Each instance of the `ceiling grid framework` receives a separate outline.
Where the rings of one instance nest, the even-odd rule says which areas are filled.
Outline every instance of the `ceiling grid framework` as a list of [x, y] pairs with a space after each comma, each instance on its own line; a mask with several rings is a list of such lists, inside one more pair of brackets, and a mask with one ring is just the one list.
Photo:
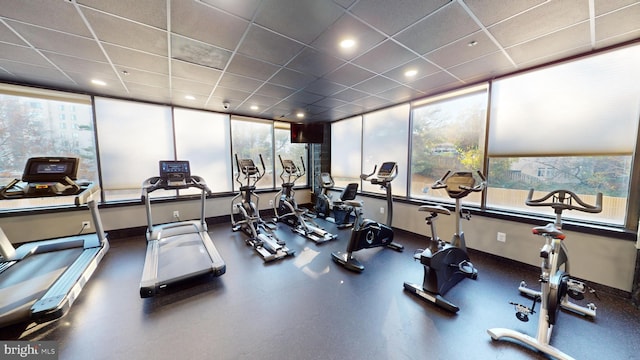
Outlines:
[[[338, 120], [451, 90], [542, 65], [595, 52], [618, 45], [640, 41], [640, 0], [407, 0], [400, 2], [384, 0], [196, 0], [2, 0], [0, 11], [0, 81], [120, 98], [237, 114], [247, 116], [296, 122], [324, 122]], [[340, 48], [340, 42], [346, 39], [354, 40], [351, 48]], [[94, 85], [91, 80], [101, 80], [106, 86]]]

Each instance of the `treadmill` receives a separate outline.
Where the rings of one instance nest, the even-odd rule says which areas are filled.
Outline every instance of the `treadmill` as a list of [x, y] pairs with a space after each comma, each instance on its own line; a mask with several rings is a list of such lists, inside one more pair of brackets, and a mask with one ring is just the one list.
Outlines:
[[62, 196], [74, 197], [75, 207], [87, 205], [91, 213], [96, 232], [27, 243], [15, 248], [0, 228], [0, 327], [23, 323], [42, 323], [57, 319], [66, 314], [103, 257], [109, 249], [109, 244], [103, 229], [96, 202], [91, 196], [99, 192], [99, 187], [91, 182], [76, 182], [79, 159], [68, 157], [35, 157], [28, 160], [21, 180], [15, 179], [0, 189], [0, 200], [5, 200]]
[[[189, 279], [206, 275], [220, 276], [226, 272], [226, 265], [214, 245], [209, 235], [205, 217], [205, 203], [206, 197], [211, 191], [201, 177], [195, 175], [191, 175], [189, 161], [159, 161], [159, 177], [153, 177], [144, 181], [142, 187], [142, 199], [145, 203], [148, 225], [146, 234], [147, 242], [147, 248], [142, 277], [140, 284], [140, 297], [145, 298], [155, 296], [162, 290], [170, 286]], [[196, 188], [201, 190], [201, 211], [199, 220], [180, 221], [157, 225], [153, 224], [150, 198], [149, 194], [157, 190], [175, 190]]]

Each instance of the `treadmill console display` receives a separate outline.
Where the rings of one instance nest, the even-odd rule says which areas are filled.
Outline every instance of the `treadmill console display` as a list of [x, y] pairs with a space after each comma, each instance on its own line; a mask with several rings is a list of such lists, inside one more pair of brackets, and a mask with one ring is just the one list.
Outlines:
[[30, 158], [27, 163], [23, 174], [22, 181], [31, 183], [36, 182], [58, 182], [63, 180], [67, 177], [73, 180], [77, 180], [77, 175], [79, 160], [78, 158], [56, 157], [39, 157], [35, 158]]
[[378, 177], [383, 179], [391, 177], [395, 171], [396, 167], [397, 166], [395, 162], [386, 162], [381, 165], [381, 166], [378, 172]]
[[182, 186], [186, 185], [187, 179], [191, 177], [190, 170], [189, 161], [170, 161], [166, 160], [159, 162], [159, 170], [161, 178], [166, 181], [167, 185], [172, 186]]

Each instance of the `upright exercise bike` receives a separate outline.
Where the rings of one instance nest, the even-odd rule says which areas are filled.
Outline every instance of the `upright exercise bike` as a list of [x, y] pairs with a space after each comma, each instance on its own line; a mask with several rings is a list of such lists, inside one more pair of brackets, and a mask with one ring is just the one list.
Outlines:
[[428, 248], [415, 254], [414, 258], [422, 263], [424, 267], [424, 277], [422, 286], [406, 282], [404, 284], [404, 289], [451, 312], [458, 312], [460, 308], [443, 297], [443, 295], [459, 282], [466, 278], [477, 279], [477, 270], [470, 261], [467, 251], [464, 234], [462, 230], [462, 220], [470, 220], [470, 213], [463, 213], [461, 206], [461, 199], [473, 192], [481, 192], [485, 187], [485, 178], [478, 170], [477, 174], [481, 181], [477, 184], [472, 172], [448, 172], [431, 187], [434, 189], [446, 189], [448, 195], [455, 200], [455, 211], [457, 219], [455, 232], [450, 243], [445, 242], [438, 237], [436, 231], [435, 221], [439, 215], [450, 215], [451, 211], [439, 205], [423, 205], [419, 207], [418, 211], [424, 211], [429, 213], [425, 219], [426, 224], [430, 226], [431, 234]]
[[274, 201], [274, 208], [276, 220], [291, 226], [293, 231], [317, 243], [323, 243], [337, 238], [337, 235], [329, 233], [307, 216], [308, 210], [299, 208], [294, 196], [295, 192], [293, 188], [296, 180], [305, 175], [306, 171], [302, 157], [301, 159], [302, 169], [295, 165], [294, 161], [287, 159], [283, 159], [279, 154], [279, 158], [282, 166], [282, 171], [280, 175], [282, 182], [282, 188], [276, 195]]
[[347, 205], [354, 207], [356, 218], [351, 232], [351, 236], [345, 252], [332, 252], [332, 259], [347, 269], [356, 272], [362, 272], [364, 267], [353, 255], [354, 252], [367, 248], [382, 247], [387, 247], [400, 252], [404, 249], [403, 245], [393, 242], [394, 233], [391, 227], [393, 215], [393, 201], [392, 196], [391, 183], [398, 174], [397, 164], [394, 162], [386, 162], [381, 165], [380, 169], [375, 177], [372, 176], [376, 173], [377, 165], [371, 174], [363, 174], [360, 176], [363, 181], [369, 181], [375, 185], [379, 185], [386, 190], [387, 208], [387, 224], [382, 224], [370, 219], [364, 219], [362, 209], [363, 203], [354, 199], [345, 201]]
[[[251, 246], [262, 258], [266, 262], [281, 259], [290, 255], [294, 255], [294, 251], [287, 248], [283, 242], [276, 238], [259, 215], [259, 196], [255, 194], [256, 184], [265, 174], [265, 165], [261, 154], [259, 154], [262, 170], [256, 166], [252, 159], [239, 159], [236, 153], [235, 157], [237, 168], [236, 180], [240, 185], [239, 193], [232, 199], [231, 206], [231, 219], [233, 231], [243, 231], [249, 236], [246, 241], [247, 245]], [[240, 176], [244, 176], [245, 184], [240, 180]]]
[[536, 302], [540, 301], [540, 305], [537, 336], [535, 338], [511, 329], [499, 328], [488, 329], [488, 333], [494, 341], [506, 338], [518, 340], [542, 352], [558, 359], [574, 359], [551, 345], [550, 340], [553, 328], [556, 323], [559, 310], [562, 308], [587, 317], [596, 318], [596, 306], [591, 302], [585, 307], [576, 304], [569, 301], [568, 297], [578, 300], [583, 299], [587, 288], [583, 282], [570, 278], [568, 253], [564, 242], [565, 236], [562, 230], [562, 211], [567, 210], [576, 210], [589, 213], [599, 213], [602, 209], [602, 193], [597, 193], [596, 198], [596, 205], [588, 205], [574, 193], [567, 190], [559, 190], [553, 191], [538, 199], [531, 199], [535, 190], [531, 189], [525, 203], [530, 206], [547, 206], [554, 209], [556, 216], [555, 223], [550, 223], [545, 226], [539, 226], [532, 229], [533, 234], [545, 237], [545, 243], [539, 252], [542, 259], [540, 280], [541, 291], [529, 289], [524, 281], [520, 282], [519, 290], [522, 294], [534, 299], [531, 307], [511, 302], [515, 306], [517, 319], [526, 323], [529, 319], [529, 315], [534, 314]]

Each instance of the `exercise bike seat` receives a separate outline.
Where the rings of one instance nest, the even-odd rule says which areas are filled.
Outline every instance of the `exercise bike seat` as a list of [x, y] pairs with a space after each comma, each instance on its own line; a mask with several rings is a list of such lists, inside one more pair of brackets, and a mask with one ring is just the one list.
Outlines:
[[557, 229], [553, 223], [550, 223], [545, 226], [534, 227], [531, 232], [536, 235], [540, 235], [544, 236], [546, 235], [550, 236], [555, 239], [565, 240], [565, 236], [563, 232]]
[[442, 214], [446, 215], [450, 215], [451, 213], [450, 211], [442, 206], [438, 205], [421, 205], [418, 209], [418, 211], [424, 211], [432, 213]]
[[363, 202], [358, 200], [347, 200], [343, 202], [345, 204], [352, 207], [357, 208], [363, 207]]

